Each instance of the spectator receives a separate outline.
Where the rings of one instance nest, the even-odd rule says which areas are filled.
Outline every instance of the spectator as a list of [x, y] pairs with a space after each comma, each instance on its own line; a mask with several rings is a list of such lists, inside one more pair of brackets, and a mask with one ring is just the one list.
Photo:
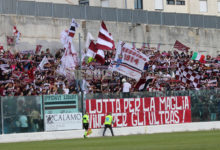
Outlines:
[[26, 112], [22, 112], [22, 113], [19, 117], [20, 130], [22, 133], [27, 132], [28, 132], [28, 119], [26, 114], [24, 113]]
[[130, 94], [131, 86], [131, 84], [127, 82], [125, 78], [122, 79], [123, 86], [122, 90], [123, 94], [123, 98], [129, 98]]

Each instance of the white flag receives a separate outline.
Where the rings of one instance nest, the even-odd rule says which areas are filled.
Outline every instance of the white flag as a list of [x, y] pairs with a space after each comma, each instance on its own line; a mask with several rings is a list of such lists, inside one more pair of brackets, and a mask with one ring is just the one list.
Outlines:
[[49, 63], [49, 62], [46, 56], [44, 56], [44, 57], [40, 64], [39, 63], [39, 68], [42, 70], [44, 70], [44, 65], [48, 63]]

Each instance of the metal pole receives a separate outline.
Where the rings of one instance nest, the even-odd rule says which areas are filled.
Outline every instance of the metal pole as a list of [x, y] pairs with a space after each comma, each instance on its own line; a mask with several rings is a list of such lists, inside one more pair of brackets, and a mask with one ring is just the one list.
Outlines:
[[79, 55], [80, 61], [79, 59], [80, 71], [81, 69], [81, 64], [82, 66], [81, 57], [81, 34], [79, 32]]
[[82, 85], [81, 71], [82, 62], [81, 59], [82, 59], [81, 52], [81, 35], [79, 32], [79, 68], [80, 74], [78, 71], [78, 75], [79, 75], [81, 76], [78, 76], [79, 84], [81, 90], [80, 94], [81, 92], [81, 107], [83, 113], [83, 95], [84, 97], [83, 93], [84, 94], [82, 90], [81, 83]]
[[2, 134], [4, 134], [4, 120], [3, 116], [4, 118], [3, 111], [3, 101], [0, 97], [1, 105], [1, 115], [2, 129]]

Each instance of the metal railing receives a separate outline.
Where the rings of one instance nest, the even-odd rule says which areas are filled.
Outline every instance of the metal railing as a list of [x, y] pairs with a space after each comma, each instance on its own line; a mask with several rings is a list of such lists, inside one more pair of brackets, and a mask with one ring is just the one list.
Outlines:
[[71, 18], [87, 20], [99, 20], [121, 22], [127, 22], [141, 24], [154, 24], [158, 25], [179, 26], [195, 27], [204, 28], [213, 28], [220, 29], [220, 17], [216, 16], [198, 15], [193, 14], [173, 13], [168, 13], [151, 11], [137, 10], [124, 9], [108, 8], [98, 7], [84, 6], [63, 4], [49, 3], [29, 1], [7, 0], [0, 0], [0, 14], [14, 14], [18, 15], [41, 16], [45, 17], [66, 18]]

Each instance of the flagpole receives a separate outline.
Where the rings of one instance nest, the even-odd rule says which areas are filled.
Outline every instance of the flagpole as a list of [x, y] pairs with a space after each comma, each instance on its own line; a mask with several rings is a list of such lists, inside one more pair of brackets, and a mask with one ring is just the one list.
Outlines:
[[79, 84], [81, 92], [80, 91], [81, 95], [81, 106], [82, 112], [83, 114], [83, 109], [84, 107], [83, 106], [84, 94], [82, 90], [82, 86], [81, 83], [82, 85], [81, 74], [81, 69], [82, 65], [81, 56], [82, 58], [81, 53], [81, 35], [79, 32], [79, 68], [80, 74], [79, 72], [80, 78], [79, 75], [77, 80], [79, 80]]
[[82, 66], [81, 57], [82, 57], [81, 54], [81, 36], [79, 32], [79, 59], [80, 57], [79, 62], [79, 67], [81, 71], [81, 64]]

